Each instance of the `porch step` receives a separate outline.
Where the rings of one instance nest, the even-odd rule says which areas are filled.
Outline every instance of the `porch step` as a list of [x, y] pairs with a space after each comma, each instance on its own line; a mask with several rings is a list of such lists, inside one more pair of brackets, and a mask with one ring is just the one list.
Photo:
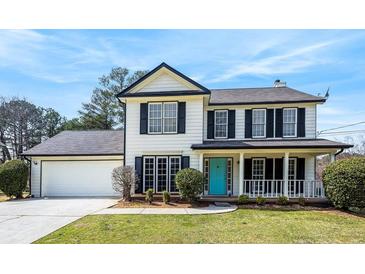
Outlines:
[[231, 207], [231, 204], [227, 202], [214, 202], [214, 205], [220, 207]]

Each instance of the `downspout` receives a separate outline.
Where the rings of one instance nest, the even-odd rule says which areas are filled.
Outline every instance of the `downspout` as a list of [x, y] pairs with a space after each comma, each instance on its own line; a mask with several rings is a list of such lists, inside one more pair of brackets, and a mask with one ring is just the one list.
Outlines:
[[344, 148], [342, 148], [337, 152], [335, 154], [335, 159], [337, 155], [341, 154], [344, 150]]
[[126, 160], [126, 103], [121, 101], [119, 97], [118, 96], [117, 94], [116, 97], [117, 99], [124, 109], [123, 113], [124, 115], [124, 123], [123, 132], [124, 130], [123, 134], [124, 136], [123, 145], [123, 166], [125, 166]]
[[31, 185], [32, 171], [32, 161], [25, 156], [23, 156], [25, 160], [27, 160], [29, 163], [30, 164], [29, 169], [29, 196], [32, 197], [31, 189]]

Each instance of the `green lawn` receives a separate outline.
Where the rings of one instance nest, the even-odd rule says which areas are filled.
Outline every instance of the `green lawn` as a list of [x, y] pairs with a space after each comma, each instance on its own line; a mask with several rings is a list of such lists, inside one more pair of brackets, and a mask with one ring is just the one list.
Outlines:
[[315, 211], [289, 211], [269, 210], [241, 209], [231, 213], [214, 215], [101, 215], [87, 216], [35, 242], [38, 243], [132, 243], [140, 244], [145, 243], [229, 243], [365, 243], [365, 218], [340, 213]]

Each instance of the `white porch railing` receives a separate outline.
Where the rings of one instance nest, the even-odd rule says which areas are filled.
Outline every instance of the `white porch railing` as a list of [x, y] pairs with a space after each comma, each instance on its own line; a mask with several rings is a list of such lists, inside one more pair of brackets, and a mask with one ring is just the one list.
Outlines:
[[267, 198], [276, 198], [280, 196], [287, 196], [290, 198], [297, 198], [301, 197], [308, 198], [325, 198], [323, 185], [321, 181], [309, 180], [288, 180], [287, 191], [286, 193], [285, 189], [285, 185], [286, 185], [284, 180], [244, 180], [243, 185], [243, 194], [247, 195], [251, 198], [256, 198], [257, 196], [261, 196]]

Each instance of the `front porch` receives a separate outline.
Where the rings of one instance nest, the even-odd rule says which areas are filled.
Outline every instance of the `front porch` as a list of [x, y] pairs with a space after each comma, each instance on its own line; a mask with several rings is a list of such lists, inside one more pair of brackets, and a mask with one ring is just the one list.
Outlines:
[[323, 185], [321, 181], [315, 180], [316, 172], [316, 157], [325, 154], [331, 154], [332, 161], [334, 161], [337, 150], [323, 150], [319, 151], [303, 150], [292, 150], [280, 151], [269, 150], [261, 151], [257, 150], [253, 151], [221, 151], [217, 150], [205, 151], [199, 151], [199, 168], [203, 173], [206, 179], [203, 196], [204, 200], [211, 201], [215, 200], [226, 201], [236, 200], [239, 195], [247, 195], [250, 199], [254, 199], [259, 196], [269, 199], [276, 199], [281, 196], [285, 196], [291, 199], [305, 198], [308, 200], [325, 200], [325, 194]]

